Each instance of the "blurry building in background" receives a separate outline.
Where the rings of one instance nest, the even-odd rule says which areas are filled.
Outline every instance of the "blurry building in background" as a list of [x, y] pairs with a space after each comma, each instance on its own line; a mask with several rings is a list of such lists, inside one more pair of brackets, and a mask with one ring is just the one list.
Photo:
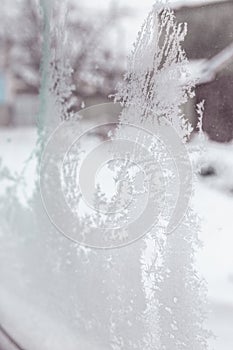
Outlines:
[[0, 125], [6, 125], [10, 122], [12, 121], [12, 111], [13, 95], [13, 91], [12, 86], [13, 82], [12, 77], [9, 70], [8, 69], [7, 60], [8, 62], [8, 51], [6, 45], [5, 45], [1, 47], [0, 64]]
[[188, 33], [184, 43], [184, 47], [193, 67], [200, 79], [196, 89], [196, 100], [191, 102], [192, 106], [187, 109], [192, 114], [190, 119], [197, 119], [195, 108], [196, 103], [205, 100], [205, 109], [203, 121], [203, 129], [213, 141], [226, 142], [233, 140], [233, 42], [233, 1], [221, 1], [207, 2], [205, 4], [195, 5], [191, 0], [190, 5], [183, 5], [175, 10], [176, 15], [179, 22], [187, 22], [188, 26]]
[[0, 70], [0, 109], [1, 121], [1, 125], [7, 125], [7, 124], [9, 121], [10, 115], [11, 115], [8, 101], [7, 90], [8, 83], [7, 76], [4, 70]]

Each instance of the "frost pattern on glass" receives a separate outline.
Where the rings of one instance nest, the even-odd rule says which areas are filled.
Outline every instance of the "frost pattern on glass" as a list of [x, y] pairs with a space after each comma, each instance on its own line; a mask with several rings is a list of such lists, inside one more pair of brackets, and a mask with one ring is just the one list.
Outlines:
[[[132, 53], [129, 59], [127, 72], [125, 76], [125, 83], [119, 86], [119, 91], [116, 96], [116, 101], [122, 101], [126, 107], [133, 108], [137, 108], [137, 113], [132, 114], [132, 118], [139, 116], [142, 122], [154, 114], [154, 118], [160, 119], [165, 118], [170, 121], [179, 133], [181, 137], [187, 140], [193, 128], [192, 127], [182, 112], [181, 107], [189, 98], [194, 96], [194, 83], [189, 70], [187, 58], [181, 44], [184, 40], [187, 31], [186, 24], [176, 22], [174, 12], [168, 9], [164, 10], [162, 4], [155, 6], [148, 16], [139, 34]], [[121, 120], [128, 120], [129, 116], [126, 108]]]
[[[171, 234], [167, 235], [166, 228], [171, 214], [171, 208], [167, 206], [157, 226], [152, 228], [145, 237], [119, 249], [111, 250], [98, 250], [87, 248], [64, 237], [50, 221], [41, 202], [38, 179], [34, 179], [38, 186], [26, 208], [17, 200], [13, 187], [1, 201], [0, 211], [6, 219], [1, 229], [1, 255], [6, 263], [0, 270], [2, 283], [9, 295], [16, 294], [21, 305], [27, 305], [36, 323], [36, 333], [42, 335], [44, 349], [72, 349], [155, 350], [177, 350], [184, 349], [203, 350], [207, 348], [207, 334], [203, 327], [204, 315], [203, 301], [205, 293], [204, 281], [200, 280], [194, 266], [194, 254], [199, 245], [197, 218], [188, 205], [180, 223]], [[123, 109], [116, 129], [110, 136], [111, 141], [123, 139], [134, 143], [132, 151], [138, 164], [148, 168], [153, 176], [159, 169], [158, 164], [163, 168], [161, 172], [167, 192], [167, 203], [174, 203], [171, 194], [177, 195], [178, 189], [170, 185], [177, 179], [173, 176], [174, 160], [158, 137], [147, 137], [140, 129], [151, 130], [168, 122], [184, 142], [189, 138], [192, 127], [182, 114], [182, 106], [193, 93], [193, 84], [188, 69], [188, 62], [181, 47], [187, 28], [175, 22], [174, 14], [160, 4], [155, 6], [148, 16], [140, 32], [129, 62], [125, 80], [115, 98], [122, 103]], [[73, 123], [73, 129], [68, 128], [67, 134], [61, 134], [59, 148], [54, 150], [47, 164], [54, 163], [59, 165], [56, 157], [66, 144], [66, 137], [71, 135], [82, 126], [79, 119], [69, 112], [69, 101], [73, 88], [69, 83], [72, 70], [67, 59], [66, 34], [64, 30], [65, 16], [65, 4], [61, 9], [59, 24], [54, 23], [53, 10], [61, 5], [58, 1], [40, 0], [44, 23], [44, 52], [42, 69], [41, 107], [40, 114], [39, 153], [49, 134], [61, 119]], [[65, 187], [66, 200], [72, 208], [78, 198], [75, 192], [75, 165], [81, 155], [80, 148], [74, 146], [67, 155], [60, 175]], [[117, 172], [118, 180], [124, 179], [131, 183], [132, 178], [137, 179], [135, 188], [128, 187], [129, 192], [135, 190], [137, 197], [145, 190], [147, 183], [138, 178], [134, 163], [130, 165], [126, 156], [122, 162], [116, 163], [113, 169], [121, 169]], [[162, 195], [161, 182], [154, 181], [150, 194], [156, 200]], [[94, 205], [101, 207], [106, 200], [98, 185]], [[55, 195], [52, 199], [62, 220], [67, 219]], [[148, 159], [139, 158], [146, 147], [153, 156]], [[46, 188], [48, 193], [56, 189], [50, 177]], [[93, 219], [86, 216], [84, 229], [88, 231]], [[103, 224], [97, 210], [95, 221], [99, 226]], [[120, 239], [124, 240], [128, 233], [123, 226]], [[113, 147], [113, 152], [117, 158], [119, 150]], [[33, 348], [30, 338], [25, 346]], [[58, 49], [53, 47], [54, 40], [59, 43]], [[27, 333], [35, 332], [33, 324]], [[72, 181], [66, 181], [71, 175]]]
[[[204, 329], [205, 313], [205, 297], [206, 293], [205, 284], [200, 278], [195, 268], [195, 253], [200, 244], [198, 238], [199, 226], [198, 219], [189, 206], [186, 215], [178, 228], [170, 236], [159, 235], [158, 230], [152, 230], [150, 235], [147, 239], [147, 248], [150, 252], [154, 244], [154, 251], [150, 255], [150, 259], [144, 254], [144, 266], [143, 270], [145, 291], [147, 298], [147, 308], [146, 312], [149, 329], [146, 335], [147, 349], [164, 349], [168, 350], [183, 349], [207, 349], [207, 340], [210, 334]], [[182, 112], [182, 106], [189, 98], [194, 96], [193, 88], [195, 82], [191, 79], [186, 56], [181, 46], [186, 34], [186, 25], [176, 23], [174, 13], [168, 9], [163, 10], [160, 6], [155, 6], [149, 15], [141, 30], [128, 64], [128, 70], [125, 76], [125, 82], [119, 87], [119, 92], [116, 96], [116, 100], [123, 103], [124, 109], [121, 117], [122, 121], [136, 122], [141, 125], [164, 120], [169, 121], [184, 141], [188, 140], [193, 128]], [[202, 130], [203, 102], [197, 107], [200, 114], [199, 125]]]

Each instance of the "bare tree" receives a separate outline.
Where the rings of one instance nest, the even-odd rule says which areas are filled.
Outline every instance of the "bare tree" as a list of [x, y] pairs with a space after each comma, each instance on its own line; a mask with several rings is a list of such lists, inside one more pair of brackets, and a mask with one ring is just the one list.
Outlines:
[[[77, 88], [75, 94], [77, 98], [77, 107], [80, 107], [82, 101], [91, 96], [107, 96], [112, 93], [121, 75], [123, 68], [120, 62], [122, 62], [122, 53], [117, 45], [109, 44], [109, 39], [108, 34], [116, 24], [119, 19], [128, 14], [128, 10], [119, 8], [114, 5], [106, 12], [92, 13], [86, 11], [80, 4], [72, 3], [70, 0], [69, 4], [67, 18], [67, 34], [69, 38], [71, 49], [69, 53], [72, 68], [73, 68], [72, 82]], [[14, 77], [17, 83], [14, 89], [16, 93], [26, 92], [31, 93], [38, 93], [40, 84], [40, 66], [42, 54], [42, 25], [41, 16], [36, 0], [23, 0], [14, 5], [15, 9], [13, 15], [10, 7], [11, 3], [4, 0], [5, 7], [0, 16], [1, 23], [0, 34], [1, 53], [4, 58], [4, 69], [9, 70]]]

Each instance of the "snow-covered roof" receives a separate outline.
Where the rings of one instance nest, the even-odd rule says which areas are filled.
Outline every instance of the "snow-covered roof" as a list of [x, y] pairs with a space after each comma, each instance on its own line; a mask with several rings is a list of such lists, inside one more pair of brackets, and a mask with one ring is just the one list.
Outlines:
[[213, 3], [223, 3], [228, 1], [230, 0], [170, 0], [170, 4], [169, 4], [171, 8], [176, 9], [183, 7], [189, 7], [202, 6], [207, 5]]
[[191, 73], [193, 77], [197, 82], [197, 84], [200, 84], [208, 82], [213, 80], [217, 73], [226, 66], [229, 62], [229, 61], [233, 61], [233, 43], [227, 47], [216, 55], [210, 59], [208, 59], [194, 60], [190, 61], [190, 67]]

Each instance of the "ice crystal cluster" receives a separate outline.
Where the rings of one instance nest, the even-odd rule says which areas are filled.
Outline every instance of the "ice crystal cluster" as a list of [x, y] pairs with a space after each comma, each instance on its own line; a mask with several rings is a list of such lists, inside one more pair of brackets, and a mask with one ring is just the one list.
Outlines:
[[[46, 212], [41, 199], [41, 189], [37, 186], [28, 208], [22, 207], [17, 200], [7, 200], [1, 210], [9, 220], [1, 230], [1, 259], [6, 259], [8, 264], [0, 269], [2, 283], [10, 294], [16, 290], [17, 297], [28, 305], [37, 329], [37, 334], [42, 333], [44, 349], [121, 350], [206, 350], [208, 335], [203, 326], [205, 315], [204, 310], [205, 286], [195, 269], [195, 252], [199, 245], [198, 237], [199, 223], [189, 204], [191, 194], [190, 171], [185, 144], [193, 128], [182, 113], [182, 107], [193, 94], [194, 83], [190, 77], [187, 59], [181, 45], [186, 35], [186, 26], [176, 23], [174, 13], [161, 2], [153, 7], [141, 29], [129, 60], [124, 82], [119, 87], [115, 98], [123, 107], [113, 131], [107, 127], [108, 139], [105, 143], [113, 156], [114, 166], [104, 155], [107, 149], [87, 144], [94, 150], [91, 157], [83, 152], [82, 143], [72, 143], [80, 134], [83, 122], [69, 111], [69, 100], [73, 87], [69, 85], [69, 78], [72, 73], [67, 57], [67, 38], [64, 30], [65, 12], [62, 5], [59, 24], [53, 22], [53, 6], [60, 7], [61, 3], [54, 1], [40, 0], [44, 23], [44, 56], [42, 64], [42, 76], [39, 145], [39, 154], [42, 147], [42, 188], [52, 212]], [[80, 213], [82, 199], [76, 185], [78, 160], [87, 161], [89, 172], [97, 168], [91, 166], [98, 156], [109, 164], [108, 170], [113, 172], [118, 185], [117, 190], [109, 201], [98, 183], [94, 197], [87, 191], [94, 207], [95, 215], [86, 214], [80, 217], [81, 223], [65, 221]], [[113, 249], [96, 249], [87, 247], [85, 235], [100, 248], [105, 241], [105, 230], [107, 226], [111, 242], [118, 242]], [[174, 217], [172, 229], [168, 230], [170, 217]], [[28, 338], [26, 346], [32, 348], [33, 339]], [[61, 235], [59, 224], [68, 231]], [[102, 227], [102, 237], [96, 236], [96, 225], [99, 233]], [[52, 46], [55, 40], [61, 45], [56, 49]], [[48, 137], [52, 129], [58, 125], [55, 133]], [[178, 144], [178, 155], [173, 152]], [[83, 117], [89, 111], [79, 112]], [[100, 111], [98, 105], [93, 111]], [[68, 207], [71, 213], [66, 217]], [[59, 194], [64, 190], [64, 198]], [[66, 201], [66, 205], [61, 203], [62, 199]], [[65, 121], [59, 126], [60, 119]], [[77, 227], [83, 231], [77, 233]], [[184, 188], [180, 189], [181, 182]]]
[[[205, 292], [205, 283], [199, 279], [198, 274], [194, 267], [194, 260], [195, 252], [199, 245], [198, 238], [198, 221], [189, 204], [187, 210], [179, 226], [169, 235], [160, 235], [158, 226], [150, 232], [147, 243], [148, 247], [155, 247], [150, 257], [150, 262], [144, 260], [145, 285], [146, 293], [148, 298], [146, 314], [150, 330], [146, 330], [147, 345], [143, 348], [154, 349], [206, 349], [208, 334], [203, 328], [204, 316], [204, 307], [203, 303]], [[188, 99], [194, 95], [193, 91], [194, 83], [191, 78], [185, 53], [182, 48], [182, 42], [185, 38], [187, 29], [185, 24], [177, 24], [173, 12], [160, 4], [155, 6], [147, 18], [140, 32], [132, 53], [129, 59], [128, 70], [125, 76], [125, 81], [120, 87], [115, 99], [122, 102], [124, 107], [121, 117], [122, 122], [140, 125], [154, 130], [153, 125], [159, 123], [167, 123], [174, 128], [184, 142], [188, 140], [193, 127], [182, 113], [182, 106]], [[159, 153], [165, 157], [162, 146]], [[169, 163], [162, 164], [169, 170]], [[199, 108], [203, 114], [203, 104]], [[179, 154], [175, 161], [179, 162]], [[148, 166], [146, 160], [144, 166]]]

